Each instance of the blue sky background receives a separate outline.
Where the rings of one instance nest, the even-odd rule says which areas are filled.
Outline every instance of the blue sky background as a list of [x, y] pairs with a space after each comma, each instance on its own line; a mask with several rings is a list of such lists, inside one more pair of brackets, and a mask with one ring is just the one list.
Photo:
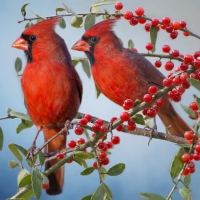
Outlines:
[[[149, 139], [142, 137], [121, 133], [113, 132], [121, 137], [121, 144], [117, 146], [112, 150], [112, 154], [108, 168], [120, 162], [126, 163], [126, 169], [122, 175], [115, 177], [107, 177], [105, 182], [110, 188], [113, 194], [115, 200], [128, 199], [140, 199], [137, 194], [145, 192], [155, 193], [166, 197], [173, 186], [169, 173], [169, 169], [171, 161], [178, 149], [177, 145], [167, 142], [156, 140], [152, 140], [150, 146], [147, 145]], [[62, 6], [59, 0], [44, 0], [26, 1], [0, 0], [0, 19], [1, 25], [0, 50], [0, 117], [6, 116], [6, 109], [8, 107], [20, 112], [26, 112], [23, 103], [23, 96], [20, 85], [20, 79], [16, 75], [14, 68], [14, 64], [16, 57], [22, 58], [24, 67], [26, 62], [24, 52], [11, 47], [12, 43], [20, 36], [24, 29], [25, 23], [18, 24], [17, 21], [22, 19], [20, 8], [25, 3], [30, 3], [27, 13], [27, 17], [33, 17], [31, 10], [43, 16], [55, 14], [55, 8]], [[200, 28], [198, 20], [200, 17], [200, 2], [197, 0], [190, 1], [184, 0], [150, 0], [137, 0], [133, 1], [123, 0], [124, 7], [123, 11], [128, 10], [134, 11], [137, 6], [143, 6], [145, 13], [148, 17], [161, 19], [162, 17], [167, 15], [173, 20], [186, 20], [188, 29], [196, 33], [200, 33]], [[0, 125], [3, 130], [5, 138], [3, 150], [0, 153], [0, 199], [4, 199], [13, 196], [17, 190], [17, 175], [20, 169], [10, 169], [7, 164], [10, 160], [15, 159], [6, 146], [13, 142], [29, 149], [36, 132], [36, 127], [28, 129], [16, 135], [16, 127], [21, 121], [18, 119], [0, 121]], [[54, 197], [48, 196], [43, 192], [41, 200], [50, 199], [60, 200], [65, 199], [77, 200], [86, 195], [93, 193], [99, 184], [98, 175], [96, 171], [91, 176], [83, 177], [79, 174], [83, 169], [75, 163], [65, 165], [65, 182], [63, 194]], [[82, 80], [84, 89], [83, 100], [82, 104], [79, 110], [84, 113], [89, 113], [100, 118], [107, 120], [114, 116], [119, 116], [123, 109], [112, 102], [102, 95], [96, 100], [94, 84], [92, 78], [88, 79], [82, 69], [80, 64], [76, 68]], [[143, 25], [138, 25], [134, 27], [130, 26], [128, 22], [122, 19], [117, 24], [114, 29], [116, 33], [123, 41], [125, 46], [127, 46], [128, 40], [132, 39], [139, 52], [146, 52], [145, 48], [145, 44], [150, 41], [149, 34], [144, 31]], [[193, 54], [200, 46], [200, 41], [192, 37], [183, 37], [181, 32], [176, 40], [172, 41], [167, 33], [159, 31], [156, 49], [156, 53], [161, 53], [162, 45], [169, 44], [172, 49], [177, 49], [183, 54], [189, 53]], [[70, 21], [71, 17], [65, 17], [67, 25], [66, 29], [55, 28], [59, 35], [64, 38], [72, 56], [86, 56], [81, 52], [71, 51], [72, 45], [81, 37], [84, 32], [84, 28], [77, 29], [70, 26]], [[78, 13], [88, 12], [94, 0], [74, 0], [68, 1], [64, 0], [65, 3]], [[194, 200], [200, 197], [200, 191], [198, 187], [200, 176], [200, 168], [197, 162], [196, 173], [192, 177], [191, 187]], [[183, 96], [182, 104], [187, 105], [193, 100], [192, 94], [197, 93], [195, 89], [186, 92]], [[188, 119], [187, 116], [177, 103], [173, 104], [176, 109], [187, 122], [192, 125], [193, 121]], [[159, 119], [157, 119], [158, 131], [166, 131]], [[37, 142], [38, 147], [43, 144], [43, 137], [41, 133]], [[114, 5], [101, 7], [113, 12], [114, 12]], [[77, 138], [72, 130], [68, 140]], [[181, 199], [177, 191], [174, 193], [174, 199]], [[161, 71], [166, 75], [167, 74], [161, 67]], [[152, 57], [151, 61], [154, 62], [156, 59]], [[178, 67], [178, 62], [174, 64]], [[100, 16], [97, 20], [101, 20]]]

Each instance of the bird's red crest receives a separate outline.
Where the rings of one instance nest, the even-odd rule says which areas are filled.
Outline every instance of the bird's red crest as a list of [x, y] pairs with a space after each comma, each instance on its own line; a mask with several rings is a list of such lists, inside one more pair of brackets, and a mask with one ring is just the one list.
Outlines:
[[28, 35], [33, 34], [31, 33], [36, 31], [36, 30], [40, 31], [45, 30], [46, 33], [46, 31], [50, 31], [54, 30], [55, 25], [56, 25], [61, 18], [59, 17], [55, 17], [57, 18], [53, 18], [41, 21], [42, 22], [39, 22], [36, 24], [32, 26], [31, 26], [24, 31], [23, 33]]
[[117, 20], [118, 19], [108, 19], [110, 20], [105, 20], [101, 22], [96, 24], [88, 29], [84, 35], [86, 37], [94, 36], [96, 34], [100, 35], [102, 33], [108, 32], [112, 31], [112, 29]]

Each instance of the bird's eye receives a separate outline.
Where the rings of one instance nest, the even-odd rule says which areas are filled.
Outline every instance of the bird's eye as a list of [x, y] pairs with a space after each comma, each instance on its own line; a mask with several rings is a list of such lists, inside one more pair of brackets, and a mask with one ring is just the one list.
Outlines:
[[34, 35], [30, 35], [29, 37], [30, 41], [34, 42], [32, 41], [36, 40], [36, 36]]
[[99, 38], [94, 36], [95, 37], [91, 37], [90, 39], [93, 44], [97, 43], [99, 40]]

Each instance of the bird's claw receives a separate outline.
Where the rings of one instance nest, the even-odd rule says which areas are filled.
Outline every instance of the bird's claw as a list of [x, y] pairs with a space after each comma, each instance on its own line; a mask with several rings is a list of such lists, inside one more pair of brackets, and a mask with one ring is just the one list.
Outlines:
[[33, 160], [35, 155], [38, 153], [39, 149], [33, 144], [29, 150], [26, 156], [26, 160], [29, 159]]
[[68, 131], [71, 129], [73, 129], [74, 123], [70, 122], [72, 121], [67, 120], [65, 124], [65, 129], [68, 134], [70, 133]]

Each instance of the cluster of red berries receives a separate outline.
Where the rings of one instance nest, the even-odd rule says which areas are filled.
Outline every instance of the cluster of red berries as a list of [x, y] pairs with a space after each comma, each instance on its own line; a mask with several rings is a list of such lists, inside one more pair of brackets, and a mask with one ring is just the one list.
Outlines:
[[[181, 162], [187, 163], [187, 166], [184, 171], [183, 174], [183, 175], [187, 176], [185, 175], [191, 174], [195, 172], [195, 162], [194, 164], [193, 160], [198, 161], [200, 160], [200, 144], [198, 142], [198, 137], [196, 134], [195, 143], [194, 141], [195, 145], [195, 150], [194, 154], [190, 154], [190, 155], [186, 153], [182, 155], [181, 160], [183, 161]], [[194, 136], [195, 136], [194, 132], [190, 131], [186, 131], [184, 135], [185, 139], [187, 139], [191, 145], [193, 142]]]
[[[135, 16], [132, 11], [126, 11], [123, 13], [123, 17], [127, 20], [129, 20], [129, 23], [133, 26], [137, 25], [138, 23], [141, 24], [145, 24], [144, 28], [148, 33], [150, 30], [151, 26], [157, 27], [158, 32], [160, 29], [164, 30], [168, 33], [169, 33], [171, 39], [176, 39], [178, 35], [178, 30], [186, 28], [186, 24], [187, 25], [185, 21], [172, 21], [171, 23], [171, 19], [167, 16], [163, 17], [161, 21], [160, 20], [156, 18], [152, 18], [151, 21], [151, 23], [146, 23], [146, 20], [144, 16], [144, 9], [140, 6], [135, 9]], [[116, 14], [120, 14], [115, 16], [116, 18], [120, 18], [121, 16], [120, 10], [123, 8], [123, 4], [120, 2], [116, 2], [115, 4]], [[185, 36], [189, 36], [189, 33], [185, 31], [183, 31], [183, 35]]]
[[190, 117], [190, 118], [195, 120], [196, 119], [198, 118], [199, 114], [199, 107], [197, 103], [198, 102], [191, 102], [189, 106], [190, 109], [194, 111], [195, 115], [195, 117], [188, 116]]

